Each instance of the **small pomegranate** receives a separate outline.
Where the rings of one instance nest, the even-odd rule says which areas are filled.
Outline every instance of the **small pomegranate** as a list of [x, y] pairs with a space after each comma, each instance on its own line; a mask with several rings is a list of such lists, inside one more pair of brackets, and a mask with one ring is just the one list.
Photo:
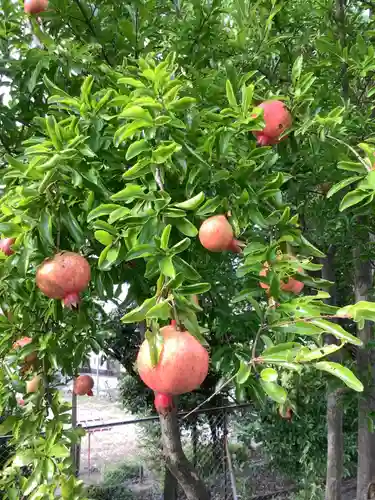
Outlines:
[[293, 412], [292, 408], [288, 407], [289, 408], [286, 408], [284, 412], [282, 408], [279, 408], [278, 412], [279, 412], [280, 417], [286, 420], [291, 421], [293, 416]]
[[21, 398], [17, 400], [17, 404], [20, 406], [24, 406], [25, 404], [25, 403], [24, 399]]
[[25, 13], [30, 14], [38, 14], [43, 12], [47, 10], [48, 6], [48, 0], [25, 0], [24, 5], [24, 9]]
[[[291, 277], [286, 281], [281, 281], [280, 287], [282, 291], [289, 292], [297, 295], [301, 292], [304, 287], [304, 283]], [[268, 272], [269, 266], [268, 262], [264, 262], [263, 269], [259, 272], [259, 276], [267, 276]], [[287, 255], [283, 256], [279, 255], [276, 260], [288, 259], [295, 260], [295, 257], [291, 255]], [[260, 282], [260, 287], [268, 291], [270, 287], [267, 283]], [[298, 272], [300, 273], [304, 270], [302, 268], [298, 268]]]
[[93, 392], [92, 390], [94, 386], [94, 381], [92, 377], [88, 375], [80, 375], [75, 379], [74, 384], [73, 390], [74, 394], [79, 395], [84, 395], [93, 396]]
[[1, 251], [7, 256], [14, 254], [14, 252], [11, 247], [14, 243], [17, 240], [14, 238], [2, 238], [4, 239], [0, 239], [0, 251]]
[[37, 375], [34, 378], [29, 381], [26, 382], [26, 392], [29, 393], [34, 393], [38, 391], [40, 384], [41, 380], [41, 376]]
[[45, 260], [38, 269], [36, 275], [36, 282], [38, 287], [47, 297], [55, 299], [62, 299], [65, 306], [69, 308], [77, 307], [80, 301], [79, 293], [85, 289], [88, 285], [91, 278], [90, 267], [86, 259], [80, 255], [76, 253], [65, 251], [67, 252], [61, 252], [52, 257]]
[[232, 227], [224, 215], [216, 215], [205, 220], [202, 224], [199, 231], [199, 239], [203, 247], [212, 252], [231, 251], [235, 253], [241, 253], [241, 242], [235, 239], [234, 236]]
[[[31, 343], [32, 339], [29, 337], [21, 337], [23, 338], [19, 339], [13, 343], [13, 349], [16, 350], [25, 346]], [[30, 368], [37, 360], [37, 352], [33, 352], [25, 356], [24, 360], [26, 367], [26, 368]]]
[[158, 413], [164, 415], [170, 412], [171, 412], [174, 407], [173, 397], [171, 395], [162, 393], [157, 393], [156, 391], [155, 395], [154, 404], [156, 409]]
[[209, 362], [209, 356], [207, 350], [187, 331], [178, 331], [175, 325], [171, 325], [160, 329], [160, 333], [163, 337], [164, 341], [157, 366], [153, 366], [151, 358], [149, 344], [147, 340], [142, 343], [137, 358], [137, 367], [141, 378], [146, 385], [156, 392], [169, 395], [178, 395], [193, 391], [200, 386], [206, 377], [208, 372]]
[[[263, 131], [254, 131], [253, 133], [257, 139], [257, 145], [264, 146], [276, 144], [281, 141], [280, 137], [292, 124], [292, 119], [291, 115], [283, 102], [276, 100], [269, 101], [265, 101], [258, 106], [263, 109], [263, 117], [265, 124]], [[282, 138], [285, 139], [286, 135]]]

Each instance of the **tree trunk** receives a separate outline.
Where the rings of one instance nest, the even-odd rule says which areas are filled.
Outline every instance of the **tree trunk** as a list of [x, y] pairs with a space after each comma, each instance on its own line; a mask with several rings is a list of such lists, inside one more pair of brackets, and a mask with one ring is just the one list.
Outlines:
[[[325, 500], [341, 500], [341, 490], [343, 471], [343, 413], [340, 389], [332, 390], [328, 383], [327, 388], [327, 466], [326, 483]], [[322, 269], [322, 278], [331, 281], [335, 282], [334, 261], [335, 249], [331, 246], [328, 251], [325, 259], [322, 259], [323, 268]], [[331, 297], [327, 302], [333, 305], [336, 304], [336, 289], [334, 285], [330, 291]], [[325, 340], [329, 343], [336, 343], [336, 338], [327, 335]], [[341, 354], [337, 354], [336, 356], [332, 355], [331, 360], [339, 362], [341, 359]]]
[[164, 491], [163, 500], [177, 500], [177, 491], [178, 483], [176, 478], [171, 472], [170, 470], [166, 465], [165, 469], [164, 484]]
[[164, 453], [167, 467], [176, 478], [183, 490], [188, 500], [210, 500], [209, 492], [184, 454], [182, 448], [176, 408], [165, 414], [159, 414], [162, 436]]
[[[369, 413], [375, 410], [375, 399], [374, 370], [371, 350], [366, 346], [371, 338], [371, 327], [369, 322], [366, 322], [363, 328], [358, 328], [358, 336], [363, 342], [364, 346], [358, 349], [357, 358], [358, 374], [365, 387], [364, 392], [359, 398], [358, 411], [358, 458], [357, 481], [357, 500], [362, 500], [367, 499], [367, 495], [369, 484], [375, 479], [375, 434], [370, 431], [368, 423]], [[356, 247], [353, 252], [355, 271], [355, 301], [369, 300], [369, 290], [372, 286], [372, 267], [370, 261], [361, 259], [361, 247]]]

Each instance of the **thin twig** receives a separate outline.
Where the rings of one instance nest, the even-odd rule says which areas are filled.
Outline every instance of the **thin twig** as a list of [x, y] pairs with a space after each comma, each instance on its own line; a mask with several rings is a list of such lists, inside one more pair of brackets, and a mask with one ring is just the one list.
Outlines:
[[330, 135], [327, 135], [327, 138], [331, 139], [347, 147], [356, 157], [365, 168], [366, 170], [370, 172], [371, 170], [371, 166], [370, 168], [358, 153], [357, 153], [353, 147], [341, 140]]
[[94, 36], [101, 48], [103, 56], [108, 64], [111, 66], [111, 63], [106, 53], [104, 48], [99, 39], [95, 29], [90, 20], [85, 10], [80, 2], [80, 0], [74, 0], [78, 7], [81, 13], [84, 18], [87, 25], [93, 36]]
[[156, 167], [155, 174], [155, 180], [158, 186], [161, 191], [164, 191], [164, 187], [163, 182], [161, 176], [161, 172], [159, 167]]
[[264, 325], [261, 325], [258, 330], [255, 337], [254, 342], [252, 349], [252, 359], [253, 361], [256, 357], [256, 352], [257, 344], [259, 340], [261, 333], [264, 328]]

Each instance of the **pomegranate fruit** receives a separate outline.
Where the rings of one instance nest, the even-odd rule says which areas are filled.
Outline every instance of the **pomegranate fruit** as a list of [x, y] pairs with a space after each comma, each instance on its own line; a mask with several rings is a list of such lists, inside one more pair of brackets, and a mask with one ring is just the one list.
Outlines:
[[279, 412], [280, 417], [286, 420], [291, 421], [293, 416], [293, 411], [292, 409], [288, 407], [284, 412], [282, 408], [279, 408], [278, 412]]
[[[292, 124], [292, 118], [290, 113], [283, 102], [276, 100], [266, 101], [258, 106], [263, 109], [263, 117], [265, 124], [263, 131], [254, 131], [253, 133], [257, 139], [257, 145], [264, 146], [276, 144], [281, 141], [280, 137]], [[285, 139], [286, 135], [282, 138]]]
[[173, 398], [171, 395], [162, 393], [157, 393], [156, 391], [155, 395], [154, 404], [156, 409], [158, 413], [164, 415], [170, 412], [174, 407]]
[[25, 0], [24, 5], [24, 9], [25, 13], [30, 14], [38, 14], [43, 12], [47, 10], [48, 6], [48, 0]]
[[37, 375], [34, 378], [29, 381], [26, 382], [26, 392], [29, 393], [34, 393], [38, 391], [40, 384], [41, 380], [41, 376]]
[[157, 365], [153, 366], [151, 358], [149, 344], [147, 340], [142, 343], [137, 358], [137, 366], [140, 377], [146, 385], [156, 392], [171, 395], [178, 395], [193, 391], [200, 386], [206, 377], [208, 372], [209, 362], [209, 356], [207, 350], [187, 331], [178, 331], [175, 325], [170, 325], [161, 329], [160, 333], [163, 337], [163, 345]]
[[38, 269], [36, 275], [36, 282], [38, 287], [47, 297], [55, 299], [62, 299], [65, 306], [69, 308], [77, 307], [80, 301], [79, 293], [85, 289], [88, 285], [91, 278], [90, 267], [86, 259], [80, 255], [76, 253], [66, 251], [58, 253], [54, 256], [45, 260]]
[[[13, 349], [16, 350], [25, 346], [32, 342], [32, 339], [28, 337], [22, 337], [22, 338], [18, 340], [13, 343]], [[26, 355], [24, 359], [25, 364], [29, 369], [36, 362], [37, 358], [37, 352], [33, 352], [27, 355]]]
[[94, 386], [94, 381], [92, 377], [88, 375], [80, 375], [75, 379], [74, 384], [73, 390], [74, 394], [79, 395], [84, 395], [93, 396], [93, 392], [92, 390]]
[[[280, 289], [285, 292], [289, 292], [297, 295], [301, 292], [304, 287], [304, 283], [291, 277], [286, 280], [282, 280], [280, 285]], [[263, 268], [259, 273], [259, 276], [267, 276], [268, 272], [269, 266], [268, 262], [265, 262]], [[267, 283], [260, 282], [260, 287], [268, 291], [270, 287]], [[277, 256], [277, 260], [281, 260], [282, 258], [291, 259], [295, 260], [295, 256]], [[297, 272], [302, 273], [303, 269], [299, 267]]]
[[202, 224], [199, 231], [199, 239], [203, 247], [212, 252], [231, 251], [235, 253], [239, 253], [242, 251], [241, 244], [238, 240], [234, 239], [234, 236], [232, 227], [224, 215], [216, 215], [205, 220]]
[[4, 239], [0, 239], [0, 251], [1, 251], [7, 256], [14, 254], [14, 252], [11, 247], [14, 243], [17, 240], [14, 238], [2, 238]]

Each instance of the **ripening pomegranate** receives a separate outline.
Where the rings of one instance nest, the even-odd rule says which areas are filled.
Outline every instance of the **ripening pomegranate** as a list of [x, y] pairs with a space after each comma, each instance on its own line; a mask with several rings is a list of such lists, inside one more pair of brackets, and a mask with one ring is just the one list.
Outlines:
[[[257, 145], [264, 146], [276, 144], [281, 141], [280, 137], [292, 124], [292, 118], [290, 113], [283, 102], [276, 100], [269, 101], [265, 101], [258, 106], [263, 109], [263, 118], [266, 125], [262, 131], [254, 131], [253, 133], [257, 139]], [[282, 138], [285, 139], [286, 135]]]
[[158, 413], [164, 415], [170, 412], [174, 407], [173, 397], [172, 396], [168, 394], [160, 393], [155, 392], [155, 396], [154, 403], [156, 409]]
[[231, 251], [235, 253], [242, 253], [241, 242], [235, 239], [232, 227], [224, 215], [216, 215], [205, 220], [202, 224], [199, 231], [199, 239], [203, 247], [212, 252]]
[[48, 0], [25, 0], [24, 5], [24, 9], [25, 13], [30, 14], [38, 14], [43, 12], [47, 10], [48, 6]]
[[74, 394], [79, 395], [84, 395], [93, 396], [93, 392], [92, 390], [94, 386], [94, 381], [92, 377], [88, 375], [80, 375], [75, 379], [74, 384], [73, 390]]
[[[23, 338], [19, 339], [13, 343], [13, 349], [16, 350], [25, 346], [31, 343], [32, 339], [28, 337], [21, 337]], [[24, 360], [26, 367], [26, 368], [30, 368], [37, 360], [37, 352], [33, 352], [25, 356]]]
[[178, 331], [175, 325], [170, 325], [161, 329], [159, 333], [163, 336], [164, 342], [157, 365], [153, 366], [151, 358], [149, 344], [147, 340], [142, 343], [137, 358], [137, 367], [141, 378], [146, 385], [156, 392], [171, 395], [178, 395], [193, 391], [200, 386], [206, 377], [208, 372], [209, 362], [209, 356], [207, 350], [200, 344], [198, 340], [187, 331]]
[[76, 253], [65, 251], [67, 252], [61, 252], [52, 257], [45, 260], [38, 269], [36, 275], [36, 282], [38, 287], [47, 297], [55, 299], [62, 299], [65, 306], [69, 308], [77, 307], [80, 301], [79, 293], [85, 289], [88, 285], [91, 278], [90, 267], [86, 259], [80, 255]]
[[41, 380], [41, 376], [40, 375], [36, 375], [34, 378], [29, 381], [26, 382], [26, 392], [29, 393], [34, 393], [38, 391], [40, 384]]
[[0, 239], [0, 251], [1, 251], [7, 256], [14, 254], [14, 252], [11, 247], [14, 243], [17, 240], [14, 238], [2, 238], [4, 239]]
[[280, 417], [286, 420], [291, 421], [293, 416], [293, 411], [292, 409], [288, 407], [284, 412], [280, 407], [278, 411], [280, 416]]
[[[280, 287], [282, 291], [289, 292], [297, 295], [301, 292], [304, 287], [304, 283], [291, 277], [286, 281], [281, 281]], [[259, 273], [259, 276], [267, 276], [269, 267], [269, 263], [265, 262], [263, 268]], [[260, 287], [268, 291], [270, 287], [267, 283], [260, 282]], [[295, 259], [295, 256], [286, 256], [287, 259]], [[302, 268], [298, 268], [298, 272], [300, 273], [304, 270]], [[278, 256], [276, 260], [281, 260], [283, 256]]]

